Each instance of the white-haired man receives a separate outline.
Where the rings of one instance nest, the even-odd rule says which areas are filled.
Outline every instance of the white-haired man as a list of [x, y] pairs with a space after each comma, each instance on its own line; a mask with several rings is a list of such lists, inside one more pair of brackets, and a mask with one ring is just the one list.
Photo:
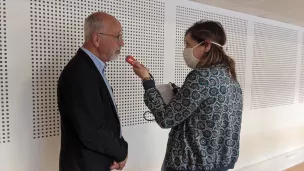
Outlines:
[[105, 75], [106, 63], [112, 60], [117, 59], [121, 48], [124, 44], [122, 37], [122, 27], [119, 21], [114, 17], [103, 12], [96, 12], [87, 17], [84, 24], [85, 42], [61, 73], [58, 83], [58, 103], [61, 119], [61, 134], [60, 171], [109, 171], [115, 169], [122, 170], [126, 163], [128, 151], [128, 145], [121, 134], [121, 127], [113, 94], [111, 87]]

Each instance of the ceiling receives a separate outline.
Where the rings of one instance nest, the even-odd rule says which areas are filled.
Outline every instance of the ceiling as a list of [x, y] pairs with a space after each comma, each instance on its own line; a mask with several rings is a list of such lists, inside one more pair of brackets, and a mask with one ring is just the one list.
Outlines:
[[208, 5], [240, 12], [250, 14], [252, 15], [270, 19], [304, 27], [304, 0], [190, 0]]

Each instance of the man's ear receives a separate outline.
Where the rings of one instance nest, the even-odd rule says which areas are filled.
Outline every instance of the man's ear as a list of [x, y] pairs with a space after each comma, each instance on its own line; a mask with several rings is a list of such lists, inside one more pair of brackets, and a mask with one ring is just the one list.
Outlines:
[[93, 43], [96, 47], [100, 47], [99, 46], [101, 40], [101, 36], [99, 34], [95, 33], [93, 34], [92, 35], [92, 39]]

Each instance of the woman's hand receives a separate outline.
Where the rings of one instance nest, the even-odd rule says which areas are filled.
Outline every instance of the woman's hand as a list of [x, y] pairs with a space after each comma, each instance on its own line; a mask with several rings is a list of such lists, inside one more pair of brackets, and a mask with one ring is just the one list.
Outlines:
[[150, 77], [149, 70], [143, 65], [137, 62], [134, 62], [133, 70], [136, 75], [143, 80], [144, 79]]

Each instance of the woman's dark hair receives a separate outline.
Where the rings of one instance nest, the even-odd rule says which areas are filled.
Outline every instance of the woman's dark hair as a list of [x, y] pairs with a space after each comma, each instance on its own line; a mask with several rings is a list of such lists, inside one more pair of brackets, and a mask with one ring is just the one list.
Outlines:
[[[203, 41], [205, 41], [209, 40], [210, 44], [211, 47], [209, 51], [205, 53], [204, 57], [199, 60], [202, 60], [198, 63], [197, 68], [201, 68], [208, 67], [219, 64], [224, 64], [228, 66], [231, 75], [236, 81], [236, 77], [235, 64], [234, 60], [230, 57], [224, 52], [223, 47], [213, 44], [211, 42], [214, 42], [224, 46], [226, 42], [226, 35], [224, 29], [221, 24], [221, 23], [213, 21], [200, 21], [194, 24], [186, 31], [185, 36], [189, 34], [190, 32], [190, 36], [199, 43]], [[200, 45], [202, 46], [206, 46], [206, 42], [205, 42]]]

